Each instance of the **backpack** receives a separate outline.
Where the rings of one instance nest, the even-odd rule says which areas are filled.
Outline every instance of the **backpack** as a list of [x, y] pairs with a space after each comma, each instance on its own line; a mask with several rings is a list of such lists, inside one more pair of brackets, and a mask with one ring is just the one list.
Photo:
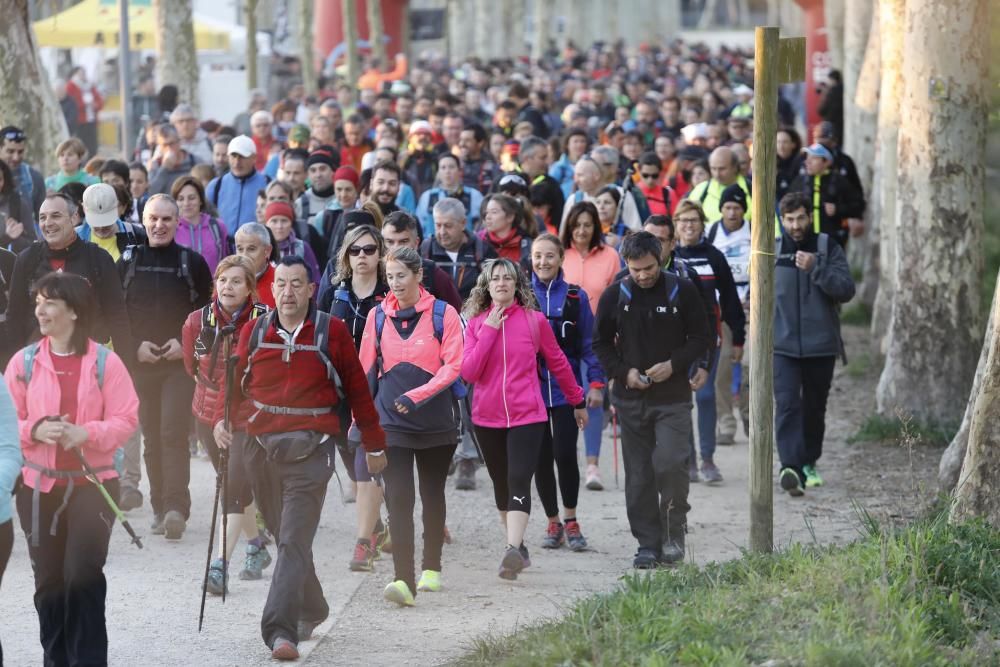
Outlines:
[[[381, 376], [383, 372], [383, 359], [381, 347], [381, 338], [386, 319], [386, 315], [381, 303], [375, 305], [375, 338], [377, 375]], [[437, 298], [434, 303], [432, 314], [433, 331], [435, 339], [441, 344], [443, 339], [445, 311], [448, 303]], [[460, 400], [466, 397], [468, 392], [461, 379], [457, 379], [451, 386], [451, 391], [454, 398]]]
[[[559, 316], [546, 316], [554, 331], [558, 344], [567, 357], [573, 359], [579, 358], [582, 351], [582, 338], [579, 332], [578, 324], [581, 310], [580, 287], [570, 284]], [[567, 331], [567, 325], [571, 325]]]
[[137, 272], [166, 273], [176, 273], [177, 277], [185, 279], [189, 289], [189, 299], [192, 305], [198, 302], [200, 297], [191, 274], [190, 265], [190, 249], [180, 246], [180, 265], [176, 269], [169, 267], [159, 267], [137, 266], [138, 257], [135, 245], [125, 248], [121, 256], [121, 261], [127, 264], [126, 274], [122, 283], [123, 291], [127, 291]]
[[[214, 372], [218, 359], [219, 349], [217, 344], [219, 333], [233, 333], [225, 330], [233, 325], [228, 325], [220, 330], [214, 311], [213, 304], [209, 303], [201, 309], [201, 327], [193, 347], [192, 362], [196, 381], [214, 390], [218, 390], [218, 386], [210, 379]], [[210, 349], [212, 356], [207, 378], [202, 376], [200, 372], [200, 360]], [[269, 311], [263, 304], [252, 304], [249, 319], [255, 320]]]
[[[275, 323], [276, 311], [271, 311], [267, 317], [257, 317], [254, 322], [249, 341], [249, 350], [246, 368], [243, 379], [244, 390], [252, 369], [252, 361], [258, 349], [277, 349], [294, 352], [301, 351], [314, 351], [325, 366], [327, 371], [327, 378], [334, 383], [338, 400], [343, 401], [345, 396], [341, 379], [336, 369], [329, 358], [325, 340], [328, 338], [330, 314], [317, 310], [315, 314], [315, 324], [314, 340], [311, 345], [297, 343], [292, 345], [264, 342], [265, 335], [269, 328]], [[294, 408], [276, 408], [280, 410], [294, 410]], [[290, 415], [299, 413], [285, 412]], [[316, 411], [310, 410], [310, 414]]]
[[[36, 341], [23, 349], [24, 371], [23, 375], [17, 378], [27, 387], [30, 383], [33, 373], [34, 362], [38, 352], [40, 343]], [[97, 344], [96, 375], [99, 389], [103, 389], [105, 372], [109, 349], [103, 345]]]
[[[668, 305], [674, 313], [678, 313], [678, 298], [680, 286], [680, 282], [678, 278], [665, 270], [660, 272], [664, 277], [665, 289], [668, 299]], [[630, 306], [632, 298], [632, 278], [629, 276], [619, 282], [619, 289], [618, 308], [624, 312], [630, 312]]]

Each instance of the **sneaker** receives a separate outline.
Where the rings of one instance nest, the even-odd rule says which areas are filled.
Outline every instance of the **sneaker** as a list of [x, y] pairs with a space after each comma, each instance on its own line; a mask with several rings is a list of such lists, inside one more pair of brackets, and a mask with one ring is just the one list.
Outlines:
[[262, 571], [272, 563], [272, 559], [266, 547], [248, 544], [246, 548], [246, 554], [243, 568], [239, 573], [238, 577], [242, 580], [260, 580], [262, 577]]
[[727, 434], [721, 434], [721, 433], [717, 435], [716, 444], [720, 446], [730, 446], [735, 445], [735, 434], [725, 433]]
[[803, 473], [806, 479], [804, 484], [808, 488], [812, 488], [821, 486], [824, 484], [823, 480], [818, 473], [814, 465], [803, 465]]
[[669, 539], [664, 542], [660, 562], [667, 565], [675, 565], [683, 560], [685, 552], [685, 539], [683, 533], [679, 538]]
[[214, 559], [209, 568], [206, 586], [207, 592], [213, 595], [222, 595], [224, 591], [228, 592], [226, 585], [227, 574], [225, 566], [225, 562], [221, 559]]
[[316, 627], [317, 627], [327, 619], [323, 619], [314, 621], [302, 620], [300, 619], [297, 624], [297, 633], [299, 642], [310, 640]]
[[723, 479], [721, 472], [712, 460], [703, 460], [700, 472], [707, 484], [712, 485], [722, 483]]
[[414, 606], [415, 602], [414, 596], [406, 583], [401, 580], [396, 580], [386, 586], [383, 593], [384, 599], [400, 606]]
[[150, 527], [150, 533], [153, 535], [165, 535], [164, 518], [163, 514], [156, 514], [152, 523]]
[[585, 485], [588, 490], [599, 491], [604, 489], [599, 469], [596, 464], [588, 464], [586, 475], [586, 483]]
[[577, 521], [570, 521], [566, 523], [565, 529], [566, 539], [570, 550], [576, 552], [582, 551], [586, 549], [588, 545], [586, 539], [582, 534], [579, 525]]
[[545, 536], [541, 543], [542, 548], [547, 549], [557, 549], [565, 542], [565, 533], [563, 523], [550, 521], [547, 527]]
[[186, 527], [186, 521], [181, 513], [175, 510], [170, 510], [164, 516], [163, 524], [166, 539], [171, 540], [180, 540]]
[[285, 638], [278, 637], [274, 642], [272, 646], [272, 658], [277, 660], [290, 661], [299, 659], [299, 653], [296, 644]]
[[370, 543], [358, 541], [355, 546], [354, 553], [349, 565], [351, 571], [360, 572], [369, 572], [373, 570], [373, 564], [375, 557], [375, 553]]
[[701, 478], [699, 474], [697, 463], [696, 461], [692, 461], [689, 465], [689, 479], [690, 483], [701, 483]]
[[526, 546], [522, 543], [519, 549], [521, 555], [523, 560], [523, 568], [527, 568], [531, 566], [531, 562], [528, 550]]
[[804, 496], [804, 492], [799, 474], [794, 469], [786, 467], [781, 470], [779, 479], [781, 488], [794, 497]]
[[469, 491], [476, 489], [476, 481], [475, 477], [476, 471], [476, 465], [474, 460], [470, 459], [463, 459], [458, 462], [457, 469], [457, 475], [455, 481], [455, 489]]
[[519, 548], [512, 546], [508, 546], [503, 556], [499, 570], [499, 575], [502, 579], [511, 580], [516, 580], [519, 573], [526, 567], [524, 556]]
[[377, 558], [383, 553], [392, 554], [392, 548], [391, 535], [389, 531], [388, 520], [382, 526], [380, 531], [377, 526], [371, 542], [374, 548]]
[[633, 560], [633, 569], [652, 569], [656, 568], [660, 560], [660, 555], [655, 550], [647, 548], [639, 548]]
[[127, 487], [122, 489], [118, 505], [123, 512], [127, 512], [141, 507], [143, 503], [143, 495], [138, 489]]
[[436, 592], [440, 591], [442, 587], [441, 580], [441, 573], [433, 570], [423, 570], [417, 585], [417, 590], [423, 592]]

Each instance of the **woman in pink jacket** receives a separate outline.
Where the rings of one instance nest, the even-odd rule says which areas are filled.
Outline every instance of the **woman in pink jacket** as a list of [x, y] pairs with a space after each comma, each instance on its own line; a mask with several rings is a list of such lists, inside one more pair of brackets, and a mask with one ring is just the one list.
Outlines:
[[26, 536], [35, 579], [35, 597], [45, 664], [107, 664], [107, 636], [105, 620], [106, 581], [103, 573], [114, 517], [97, 487], [85, 478], [78, 452], [95, 471], [109, 493], [116, 498], [120, 489], [113, 455], [137, 428], [139, 403], [131, 379], [119, 357], [87, 338], [95, 308], [90, 284], [84, 278], [70, 273], [50, 273], [37, 283], [35, 313], [43, 338], [13, 356], [4, 375], [15, 407], [25, 465], [22, 470], [24, 485], [16, 495], [17, 510]]
[[[413, 248], [399, 246], [389, 252], [384, 265], [390, 294], [368, 313], [359, 352], [386, 436], [388, 460], [384, 472], [395, 578], [384, 590], [384, 598], [401, 606], [412, 606], [418, 591], [436, 592], [441, 589], [441, 558], [446, 516], [445, 489], [448, 472], [458, 441], [457, 407], [452, 389], [460, 374], [463, 351], [462, 325], [457, 311], [445, 302], [436, 299], [422, 287], [422, 259]], [[417, 468], [423, 513], [423, 559], [420, 580], [416, 581], [414, 563], [414, 463]]]
[[472, 420], [488, 471], [493, 482], [495, 502], [506, 528], [507, 545], [498, 574], [505, 579], [514, 579], [530, 562], [523, 538], [530, 512], [531, 482], [537, 466], [543, 433], [548, 417], [542, 397], [537, 356], [542, 357], [574, 411], [578, 427], [583, 428], [587, 422], [584, 394], [544, 315], [537, 310], [531, 285], [514, 263], [505, 258], [485, 262], [482, 271], [465, 307], [468, 323], [461, 377], [474, 386]]

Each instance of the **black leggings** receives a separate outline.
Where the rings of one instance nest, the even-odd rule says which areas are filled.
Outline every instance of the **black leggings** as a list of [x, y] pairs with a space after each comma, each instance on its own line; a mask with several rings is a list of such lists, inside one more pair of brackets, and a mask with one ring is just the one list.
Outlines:
[[[247, 435], [245, 431], [235, 431], [227, 460], [226, 505], [224, 509], [226, 514], [241, 514], [253, 501], [252, 488], [249, 481], [244, 460], [244, 450], [247, 444]], [[214, 468], [218, 471], [219, 465], [220, 449], [215, 440], [212, 427], [205, 423], [198, 421], [196, 425], [197, 436], [208, 452]]]
[[543, 433], [547, 426], [546, 421], [509, 428], [491, 428], [475, 426], [476, 433], [489, 475], [493, 483], [496, 507], [501, 511], [521, 511], [530, 513], [531, 501], [531, 480], [537, 467]]
[[558, 480], [564, 508], [575, 509], [578, 501], [580, 475], [577, 460], [577, 444], [579, 432], [572, 405], [563, 405], [548, 408], [549, 420], [544, 430], [539, 453], [538, 466], [535, 479], [536, 487], [547, 517], [558, 517], [559, 511], [553, 462], [558, 470]]
[[385, 498], [388, 509], [393, 547], [392, 553], [396, 579], [406, 582], [412, 593], [416, 594], [414, 562], [414, 517], [415, 495], [413, 470], [415, 461], [419, 479], [419, 488], [422, 505], [423, 533], [423, 549], [422, 570], [441, 571], [441, 557], [446, 516], [445, 488], [449, 467], [457, 445], [453, 444], [422, 449], [413, 449], [402, 447], [389, 447], [387, 451], [387, 465], [383, 473], [386, 486]]

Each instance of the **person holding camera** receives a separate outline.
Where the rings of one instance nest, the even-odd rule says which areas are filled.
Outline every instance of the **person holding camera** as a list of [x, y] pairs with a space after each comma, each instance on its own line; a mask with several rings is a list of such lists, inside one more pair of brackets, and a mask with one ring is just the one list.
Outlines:
[[652, 234], [642, 230], [624, 238], [619, 252], [630, 273], [603, 291], [597, 309], [592, 348], [612, 384], [611, 399], [621, 418], [627, 513], [632, 532], [640, 545], [632, 565], [639, 570], [682, 561], [684, 554], [689, 482], [688, 476], [691, 398], [692, 390], [690, 374], [711, 344], [704, 304], [694, 283], [662, 270], [660, 241]]

